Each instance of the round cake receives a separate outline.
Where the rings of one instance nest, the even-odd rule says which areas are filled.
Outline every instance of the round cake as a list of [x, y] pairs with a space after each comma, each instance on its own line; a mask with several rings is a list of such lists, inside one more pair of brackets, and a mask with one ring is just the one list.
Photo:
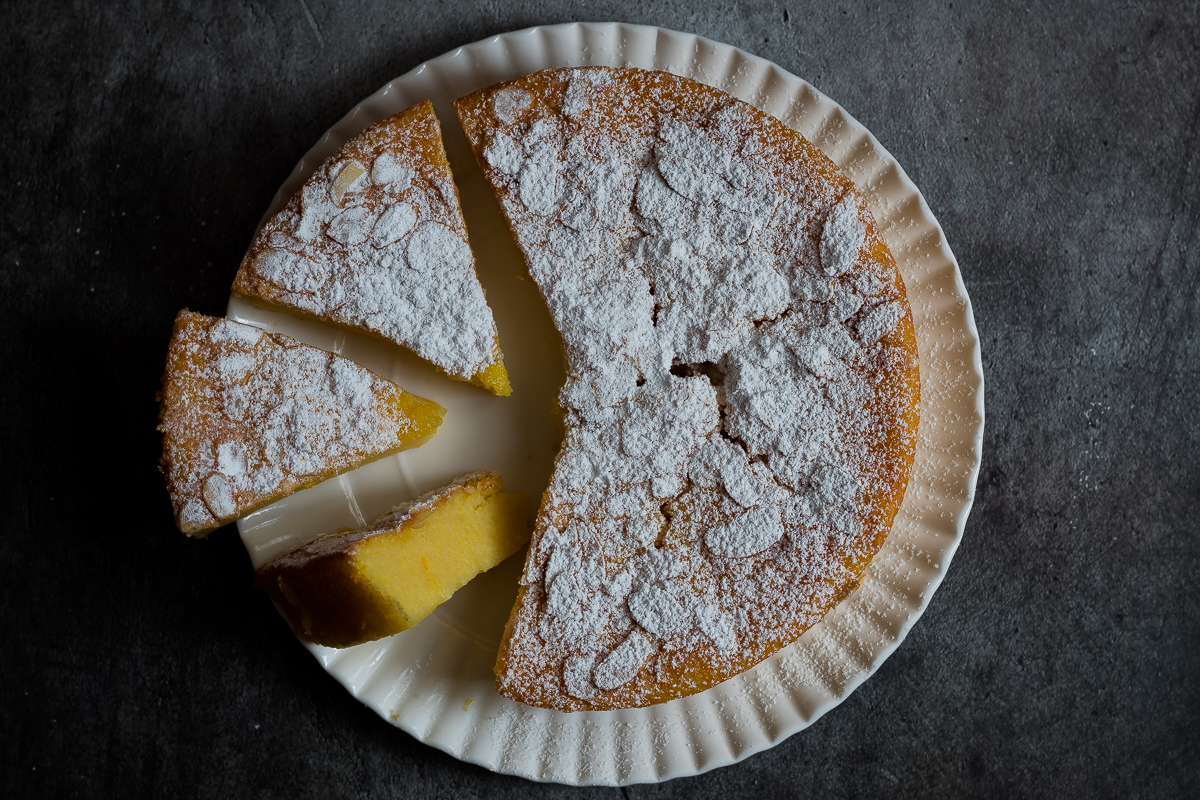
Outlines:
[[702, 691], [747, 669], [796, 639], [852, 590], [887, 534], [904, 494], [914, 454], [920, 393], [916, 341], [902, 279], [862, 196], [832, 162], [788, 126], [719, 90], [665, 72], [583, 67], [541, 72], [474, 93], [456, 102], [456, 112], [563, 339], [568, 378], [559, 396], [567, 433], [538, 517], [521, 584], [496, 664], [498, 692], [530, 705], [562, 710], [636, 708]]

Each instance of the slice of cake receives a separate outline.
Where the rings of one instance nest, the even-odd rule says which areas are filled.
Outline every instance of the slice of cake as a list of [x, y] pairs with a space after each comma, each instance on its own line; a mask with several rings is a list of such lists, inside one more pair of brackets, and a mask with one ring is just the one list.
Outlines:
[[493, 318], [477, 275], [458, 198], [432, 105], [426, 101], [371, 126], [326, 161], [255, 238], [236, 275], [232, 291], [326, 321], [368, 332], [408, 348], [454, 378], [469, 381], [503, 397], [511, 393]]
[[263, 505], [379, 457], [423, 443], [437, 431], [445, 412], [441, 406], [412, 394], [347, 359], [249, 325], [184, 311], [176, 319], [163, 379], [159, 429], [163, 434], [162, 466], [178, 526], [185, 533], [198, 537]]
[[795, 640], [854, 588], [890, 529], [909, 479], [918, 421], [919, 376], [913, 324], [902, 279], [861, 194], [830, 160], [789, 127], [723, 92], [670, 73], [584, 67], [542, 71], [457, 100], [456, 112], [564, 341], [568, 378], [560, 394], [567, 433], [533, 533], [521, 586], [496, 665], [498, 692], [530, 705], [565, 710], [640, 707], [699, 692], [741, 672]]
[[460, 478], [450, 485], [389, 511], [364, 531], [326, 535], [288, 551], [259, 568], [255, 583], [275, 600], [299, 635], [310, 642], [333, 647], [346, 647], [398, 633], [417, 624], [476, 575], [490, 569], [518, 551], [529, 540], [530, 526], [527, 497], [524, 493], [503, 493], [500, 475], [480, 471]]

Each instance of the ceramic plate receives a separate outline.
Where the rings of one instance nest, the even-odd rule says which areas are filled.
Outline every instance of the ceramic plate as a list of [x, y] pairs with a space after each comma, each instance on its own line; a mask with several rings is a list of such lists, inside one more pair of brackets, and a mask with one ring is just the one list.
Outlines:
[[440, 117], [484, 288], [495, 315], [515, 394], [504, 399], [447, 379], [395, 347], [231, 298], [228, 315], [345, 355], [449, 409], [443, 427], [429, 445], [379, 461], [289, 497], [237, 523], [254, 566], [298, 543], [337, 528], [363, 526], [390, 507], [474, 470], [498, 470], [509, 488], [541, 495], [561, 439], [550, 412], [564, 377], [559, 339], [451, 111], [452, 100], [493, 83], [545, 68], [579, 65], [627, 66], [666, 70], [710, 84], [749, 102], [801, 132], [844, 169], [863, 191], [903, 274], [916, 323], [922, 379], [922, 410], [913, 476], [892, 531], [856, 591], [795, 643], [745, 673], [698, 695], [643, 709], [569, 714], [526, 707], [494, 693], [492, 667], [524, 558], [518, 555], [472, 582], [415, 628], [384, 640], [342, 650], [308, 646], [320, 663], [358, 699], [416, 738], [459, 758], [503, 773], [573, 784], [630, 784], [692, 775], [740, 760], [811, 725], [874, 672], [916, 622], [947, 570], [971, 506], [980, 459], [983, 422], [983, 384], [978, 340], [968, 297], [942, 231], [916, 187], [872, 135], [829, 98], [776, 66], [725, 44], [658, 28], [617, 24], [567, 24], [513, 32], [459, 48], [392, 81], [352, 110], [304, 157], [277, 194], [266, 217], [277, 212], [308, 176], [349, 138], [386, 116], [429, 98]]

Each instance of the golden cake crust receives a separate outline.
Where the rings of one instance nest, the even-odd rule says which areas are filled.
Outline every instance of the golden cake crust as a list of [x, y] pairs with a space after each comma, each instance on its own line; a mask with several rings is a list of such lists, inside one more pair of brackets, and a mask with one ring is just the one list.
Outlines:
[[286, 495], [377, 458], [423, 443], [437, 431], [445, 411], [441, 406], [410, 393], [345, 358], [248, 325], [183, 310], [177, 316], [168, 351], [160, 403], [160, 430], [163, 435], [162, 468], [178, 526], [188, 535], [202, 537], [214, 529]]
[[498, 692], [531, 705], [566, 710], [640, 707], [699, 692], [749, 668], [793, 641], [851, 592], [887, 534], [904, 495], [914, 454], [920, 391], [915, 335], [903, 281], [861, 194], [828, 158], [786, 125], [719, 90], [663, 72], [588, 68], [544, 71], [476, 92], [454, 104], [468, 138], [563, 336], [570, 376], [561, 396], [568, 432], [539, 515], [517, 601], [496, 664]]
[[367, 332], [408, 348], [454, 378], [474, 383], [502, 396], [511, 392], [492, 316], [478, 280], [457, 193], [432, 105], [426, 101], [389, 117], [363, 131], [330, 157], [258, 234], [242, 262], [232, 287], [234, 292], [337, 325]]

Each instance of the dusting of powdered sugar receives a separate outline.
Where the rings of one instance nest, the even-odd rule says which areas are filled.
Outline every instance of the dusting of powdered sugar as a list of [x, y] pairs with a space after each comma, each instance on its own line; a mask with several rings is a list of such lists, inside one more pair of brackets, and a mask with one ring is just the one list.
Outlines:
[[821, 271], [825, 276], [834, 277], [843, 275], [853, 267], [856, 256], [864, 241], [866, 233], [854, 196], [848, 195], [836, 204], [828, 215], [822, 229], [820, 252]]
[[164, 459], [172, 501], [181, 529], [189, 533], [221, 525], [270, 499], [289, 493], [318, 477], [348, 469], [368, 459], [397, 449], [399, 436], [414, 429], [415, 424], [388, 407], [386, 402], [403, 390], [347, 359], [238, 322], [181, 312], [171, 344], [168, 373], [160, 429], [164, 434]]
[[[893, 466], [875, 456], [900, 403], [879, 403], [879, 379], [900, 356], [879, 342], [906, 312], [893, 276], [862, 254], [867, 235], [865, 205], [846, 182], [788, 169], [755, 132], [762, 123], [746, 106], [716, 92], [700, 112], [673, 102], [679, 79], [647, 80], [637, 70], [568, 70], [539, 104], [519, 85], [495, 93], [493, 120], [463, 118], [564, 342], [569, 374], [560, 396], [568, 427], [522, 579], [527, 591], [509, 637], [498, 686], [513, 696], [564, 709], [638, 704], [655, 693], [653, 682], [699, 651], [723, 675], [764, 657], [798, 620], [811, 626], [826, 611], [847, 574], [846, 554], [864, 546], [863, 488]], [[606, 107], [626, 123], [617, 133], [591, 110]]]
[[349, 142], [311, 177], [280, 213], [264, 227], [244, 259], [234, 290], [350, 326], [364, 328], [408, 348], [455, 377], [469, 379], [498, 360], [495, 325], [476, 274], [458, 201], [448, 168], [431, 161], [411, 140], [441, 140], [436, 119], [431, 111], [415, 114], [403, 128], [386, 119]]

